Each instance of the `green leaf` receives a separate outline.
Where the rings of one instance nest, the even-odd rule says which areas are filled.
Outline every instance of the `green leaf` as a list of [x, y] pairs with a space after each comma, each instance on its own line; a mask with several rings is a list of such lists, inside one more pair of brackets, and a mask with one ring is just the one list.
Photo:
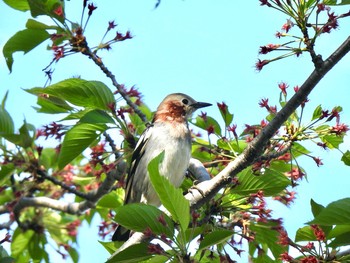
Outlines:
[[58, 153], [57, 153], [56, 149], [52, 148], [44, 148], [41, 153], [40, 157], [39, 158], [39, 164], [43, 166], [46, 169], [44, 170], [48, 170], [51, 168], [55, 168], [57, 164]]
[[197, 117], [196, 118], [196, 122], [194, 123], [193, 124], [198, 127], [207, 131], [213, 128], [213, 132], [218, 135], [221, 135], [221, 129], [219, 123], [213, 118], [209, 116], [207, 116], [204, 118], [203, 118], [199, 116]]
[[83, 124], [78, 124], [72, 127], [66, 134], [63, 141], [58, 159], [58, 166], [60, 170], [71, 161], [81, 154], [99, 135], [107, 129], [107, 126], [103, 124], [97, 124], [81, 123]]
[[111, 254], [119, 248], [124, 242], [116, 242], [118, 241], [112, 242], [114, 241], [109, 242], [97, 241]]
[[118, 195], [116, 191], [113, 191], [103, 196], [98, 202], [96, 206], [97, 208], [101, 207], [108, 208], [112, 209], [120, 207], [123, 203], [123, 201], [120, 195]]
[[79, 261], [79, 254], [78, 252], [74, 247], [70, 246], [69, 247], [67, 251], [69, 254], [73, 262], [74, 263], [78, 263]]
[[128, 263], [137, 262], [135, 263], [141, 262], [148, 259], [152, 257], [152, 256], [153, 255], [148, 252], [148, 243], [141, 243], [128, 247], [117, 254], [108, 259], [106, 263]]
[[320, 214], [320, 212], [324, 209], [324, 205], [323, 207], [322, 205], [317, 203], [312, 199], [311, 198], [310, 202], [313, 215], [315, 217]]
[[306, 241], [315, 241], [316, 239], [315, 234], [314, 236], [314, 231], [312, 230], [310, 226], [304, 226], [306, 227], [299, 228], [296, 233], [295, 240], [295, 242]]
[[22, 11], [28, 11], [29, 9], [29, 7], [28, 0], [3, 0], [5, 4], [6, 3], [9, 6], [17, 10]]
[[161, 201], [163, 205], [170, 213], [175, 221], [179, 223], [182, 230], [185, 231], [188, 227], [190, 219], [190, 215], [189, 202], [183, 195], [182, 190], [173, 186], [166, 177], [160, 175], [159, 170], [159, 166], [164, 156], [164, 152], [162, 152], [149, 163], [148, 168], [149, 173], [151, 182]]
[[[350, 232], [337, 236], [329, 245], [329, 246], [335, 249], [340, 249], [338, 248], [342, 246], [346, 246], [350, 245]], [[345, 261], [338, 261], [341, 262], [347, 262]]]
[[11, 252], [12, 256], [16, 258], [25, 250], [26, 250], [31, 239], [35, 233], [33, 230], [28, 230], [24, 232], [19, 228], [17, 228], [14, 233], [11, 244]]
[[332, 135], [325, 135], [321, 137], [321, 140], [326, 144], [329, 149], [334, 149], [334, 148], [338, 149], [340, 144], [343, 143], [343, 136], [339, 136], [335, 134], [330, 134]]
[[110, 123], [115, 124], [113, 118], [104, 111], [100, 110], [94, 110], [87, 112], [80, 120], [81, 123], [90, 123], [94, 124], [103, 123]]
[[217, 104], [220, 112], [225, 124], [225, 127], [228, 127], [231, 123], [233, 119], [233, 114], [230, 113], [228, 109], [228, 106], [223, 102], [222, 104], [218, 103]]
[[204, 236], [203, 240], [200, 242], [198, 250], [199, 251], [215, 245], [220, 244], [228, 240], [234, 233], [233, 231], [227, 230], [216, 230]]
[[341, 159], [341, 161], [343, 161], [345, 165], [350, 166], [350, 152], [348, 149], [343, 155]]
[[326, 207], [316, 216], [314, 220], [313, 220], [307, 223], [309, 224], [316, 224], [324, 226], [341, 225], [350, 225], [350, 198], [345, 198], [331, 203]]
[[0, 167], [0, 185], [3, 185], [3, 180], [5, 180], [14, 172], [15, 168], [14, 163], [10, 163], [2, 165]]
[[303, 146], [299, 143], [295, 142], [294, 141], [291, 149], [293, 157], [296, 158], [303, 155], [308, 154], [311, 152], [308, 150]]
[[34, 29], [24, 29], [26, 30], [19, 31], [7, 41], [3, 48], [3, 53], [9, 70], [12, 72], [13, 58], [13, 53], [20, 51], [22, 51], [26, 54], [37, 46], [44, 41], [50, 37], [50, 34], [44, 30]]
[[36, 233], [35, 232], [28, 244], [28, 250], [30, 255], [34, 262], [36, 261], [39, 262], [43, 258], [44, 252], [43, 248], [40, 246], [41, 236], [40, 234]]
[[350, 4], [350, 0], [343, 0], [339, 1], [335, 0], [324, 0], [323, 2], [328, 5], [348, 5]]
[[327, 236], [328, 239], [334, 238], [347, 233], [350, 233], [350, 225], [340, 225], [336, 226], [332, 229], [331, 230]]
[[53, 17], [57, 19], [61, 22], [63, 23], [64, 21], [64, 14], [60, 15], [56, 14], [55, 11], [56, 10], [61, 6], [62, 6], [62, 12], [63, 10], [62, 2], [59, 0], [27, 0], [30, 7], [31, 14], [34, 18], [40, 15], [47, 15]]
[[13, 134], [14, 132], [14, 124], [12, 119], [10, 115], [4, 108], [0, 108], [0, 136], [3, 134]]
[[286, 188], [290, 184], [290, 180], [282, 173], [277, 171], [271, 170], [266, 168], [262, 175], [254, 175], [252, 172], [250, 166], [238, 174], [238, 181], [239, 183], [233, 190], [234, 193], [242, 195], [247, 195], [258, 192], [260, 190], [264, 191], [264, 196], [271, 196], [275, 195], [279, 193]]
[[322, 109], [321, 105], [318, 105], [314, 111], [313, 114], [311, 121], [317, 119], [319, 119], [322, 115]]
[[[118, 208], [114, 220], [126, 228], [133, 230], [137, 232], [144, 232], [149, 227], [152, 231], [152, 232], [158, 235], [165, 233], [168, 237], [172, 239], [174, 234], [174, 226], [173, 222], [171, 218], [157, 208], [153, 206], [140, 203], [133, 203]], [[165, 225], [160, 222], [160, 219], [164, 219]]]
[[55, 29], [59, 30], [60, 28], [57, 26], [50, 26], [40, 22], [32, 19], [28, 19], [27, 23], [26, 24], [26, 28], [31, 29], [39, 29], [43, 30], [44, 28], [44, 30], [49, 29]]
[[24, 148], [30, 147], [34, 141], [35, 133], [36, 131], [34, 126], [30, 124], [26, 123], [26, 121], [24, 121], [24, 123], [19, 130], [19, 134], [2, 134], [2, 138], [3, 137], [7, 140], [15, 144]]
[[66, 101], [54, 96], [47, 95], [45, 96], [38, 96], [37, 104], [42, 107], [41, 108], [35, 107], [36, 111], [42, 113], [55, 114], [62, 113], [66, 113], [72, 111], [73, 109]]
[[250, 229], [254, 232], [255, 232], [255, 241], [259, 244], [263, 244], [263, 247], [266, 247], [266, 254], [268, 254], [267, 249], [271, 250], [272, 253], [275, 258], [279, 258], [280, 254], [283, 253], [286, 248], [282, 246], [278, 243], [279, 232], [275, 230], [277, 225], [278, 224], [273, 222], [270, 222], [266, 223], [257, 223], [250, 225]]
[[27, 89], [26, 91], [32, 94], [39, 95], [43, 94], [47, 94], [55, 96], [61, 99], [69, 102], [75, 105], [88, 108], [105, 110], [109, 110], [109, 106], [115, 103], [114, 95], [108, 87], [104, 83], [97, 81], [89, 81], [76, 78], [71, 78], [57, 83], [49, 86], [45, 88], [37, 88]]

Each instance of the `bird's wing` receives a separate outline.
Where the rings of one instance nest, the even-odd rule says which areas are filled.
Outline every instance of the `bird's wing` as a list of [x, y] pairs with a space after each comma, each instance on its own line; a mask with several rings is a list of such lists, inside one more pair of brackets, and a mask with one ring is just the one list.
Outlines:
[[141, 192], [137, 193], [135, 193], [136, 188], [135, 190], [136, 181], [134, 184], [134, 180], [138, 180], [143, 181], [145, 176], [146, 176], [146, 171], [142, 174], [139, 173], [137, 176], [138, 178], [135, 179], [135, 174], [138, 166], [142, 158], [146, 151], [146, 146], [150, 138], [153, 125], [150, 125], [141, 135], [132, 155], [131, 164], [127, 178], [126, 183], [125, 197], [124, 204], [132, 203], [136, 202], [140, 202], [141, 198]]

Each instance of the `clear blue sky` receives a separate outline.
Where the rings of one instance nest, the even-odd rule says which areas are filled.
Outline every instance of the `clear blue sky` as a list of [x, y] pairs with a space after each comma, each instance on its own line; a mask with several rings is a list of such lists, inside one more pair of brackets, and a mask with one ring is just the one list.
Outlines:
[[[270, 64], [259, 73], [255, 71], [254, 65], [257, 59], [259, 47], [270, 43], [280, 43], [274, 35], [286, 21], [285, 17], [268, 8], [259, 6], [260, 1], [237, 1], [227, 0], [217, 1], [201, 0], [163, 0], [158, 9], [154, 9], [155, 0], [142, 1], [130, 0], [128, 1], [94, 1], [98, 7], [92, 16], [86, 33], [88, 42], [92, 47], [98, 44], [110, 20], [115, 20], [120, 31], [130, 30], [135, 38], [113, 46], [111, 51], [100, 53], [105, 64], [115, 74], [118, 81], [128, 86], [136, 85], [143, 94], [145, 102], [154, 110], [165, 95], [175, 92], [184, 92], [198, 100], [214, 103], [224, 101], [235, 115], [234, 121], [238, 126], [239, 131], [244, 130], [244, 124], [260, 123], [267, 113], [257, 105], [261, 98], [269, 98], [270, 104], [278, 104], [279, 92], [277, 84], [283, 80], [290, 85], [289, 92], [293, 92], [292, 87], [301, 84], [311, 72], [312, 66], [309, 56], [305, 54], [298, 58], [290, 58]], [[308, 172], [308, 183], [304, 181], [297, 189], [299, 198], [289, 209], [276, 204], [275, 217], [283, 217], [288, 231], [292, 234], [311, 218], [309, 202], [311, 197], [325, 206], [332, 201], [349, 196], [350, 168], [344, 166], [340, 160], [341, 155], [334, 151], [314, 152], [325, 164], [318, 169], [312, 160], [304, 159], [300, 163]], [[17, 130], [24, 119], [38, 127], [53, 121], [53, 116], [36, 113], [34, 109], [36, 99], [22, 90], [36, 86], [43, 86], [46, 80], [41, 70], [52, 60], [52, 52], [44, 52], [47, 42], [26, 55], [17, 52], [14, 57], [13, 73], [9, 74], [4, 59], [0, 56], [0, 99], [8, 89], [7, 110], [12, 114]], [[311, 115], [314, 108], [321, 103], [324, 108], [331, 108], [336, 105], [343, 105], [342, 121], [350, 124], [349, 85], [349, 56], [347, 56], [321, 82], [309, 98], [306, 114]], [[114, 90], [110, 82], [90, 60], [77, 54], [63, 59], [56, 65], [52, 83], [77, 75], [89, 80], [101, 80]], [[79, 239], [80, 262], [103, 262], [109, 255], [98, 242], [97, 225], [82, 228]], [[23, 29], [29, 14], [14, 11], [0, 2], [0, 22], [1, 28], [0, 45], [2, 48], [8, 38], [19, 30]], [[326, 58], [347, 36], [347, 30], [350, 25], [349, 21], [343, 19], [338, 30], [329, 35], [323, 35], [315, 49]], [[81, 7], [82, 1], [66, 1], [68, 17], [74, 21], [80, 21]], [[207, 108], [208, 115], [220, 118], [216, 107]], [[342, 149], [349, 149], [349, 138]], [[292, 33], [298, 34], [297, 29], [293, 28]], [[246, 255], [243, 255], [242, 263], [246, 261]]]

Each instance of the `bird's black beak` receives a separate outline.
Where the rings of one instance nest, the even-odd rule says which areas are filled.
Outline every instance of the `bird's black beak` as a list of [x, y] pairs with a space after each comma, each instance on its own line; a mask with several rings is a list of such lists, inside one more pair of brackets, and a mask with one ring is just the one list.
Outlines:
[[191, 107], [195, 108], [196, 109], [203, 108], [205, 107], [212, 106], [212, 104], [203, 102], [196, 102], [192, 104], [191, 103]]

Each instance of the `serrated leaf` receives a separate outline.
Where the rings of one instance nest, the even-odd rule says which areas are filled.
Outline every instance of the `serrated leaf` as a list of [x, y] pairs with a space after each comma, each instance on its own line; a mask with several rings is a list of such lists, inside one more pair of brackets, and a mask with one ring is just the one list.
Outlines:
[[32, 94], [39, 95], [43, 94], [47, 94], [52, 95], [69, 102], [77, 106], [88, 108], [106, 110], [110, 110], [109, 106], [115, 103], [114, 95], [108, 87], [103, 83], [99, 81], [89, 81], [76, 78], [70, 78], [44, 88], [37, 88], [27, 89], [26, 91]]
[[233, 190], [234, 193], [242, 195], [247, 195], [258, 192], [260, 190], [264, 191], [264, 196], [271, 196], [275, 195], [279, 193], [283, 190], [289, 185], [290, 185], [290, 181], [284, 174], [277, 171], [271, 170], [267, 168], [265, 169], [264, 174], [260, 175], [254, 175], [252, 172], [250, 166], [238, 174], [238, 181], [239, 183]]
[[13, 53], [20, 51], [23, 51], [25, 54], [33, 49], [44, 41], [50, 37], [50, 34], [44, 30], [34, 29], [24, 29], [26, 30], [19, 31], [7, 41], [3, 48], [3, 53], [9, 70], [12, 72], [13, 58]]
[[340, 144], [343, 143], [343, 136], [339, 136], [335, 134], [330, 134], [332, 135], [325, 135], [321, 137], [321, 140], [326, 144], [329, 149], [334, 149], [334, 148], [338, 149]]
[[278, 243], [279, 232], [276, 230], [277, 223], [271, 222], [267, 222], [269, 223], [260, 223], [252, 224], [250, 227], [251, 230], [255, 232], [255, 240], [258, 244], [262, 244], [267, 249], [271, 250], [272, 253], [275, 258], [279, 257], [281, 253], [283, 253], [286, 248], [282, 246]]
[[[64, 12], [63, 5], [62, 1], [58, 0], [27, 0], [30, 8], [31, 14], [34, 18], [40, 15], [47, 15], [53, 17], [57, 19], [61, 22], [63, 23], [64, 21]], [[59, 10], [61, 6], [61, 10], [62, 14], [59, 14]]]
[[209, 116], [207, 116], [204, 118], [199, 116], [196, 118], [196, 122], [192, 123], [196, 126], [207, 131], [213, 132], [218, 135], [221, 135], [221, 128], [218, 122], [213, 118]]
[[5, 108], [0, 108], [0, 138], [2, 134], [13, 134], [14, 132], [14, 124], [12, 119], [10, 115], [6, 110]]
[[28, 11], [29, 9], [29, 7], [28, 0], [3, 0], [5, 4], [6, 3], [9, 6], [17, 10], [22, 11]]
[[0, 185], [3, 185], [2, 181], [5, 180], [14, 172], [15, 168], [14, 163], [10, 163], [2, 165], [0, 167]]
[[293, 157], [296, 158], [303, 155], [308, 154], [311, 152], [304, 147], [304, 146], [299, 143], [295, 142], [294, 141], [291, 149], [291, 150]]
[[316, 216], [314, 220], [313, 220], [307, 223], [309, 224], [316, 224], [324, 226], [341, 225], [350, 225], [350, 198], [345, 198], [331, 203], [327, 206]]
[[118, 241], [112, 242], [114, 241], [109, 242], [97, 241], [111, 254], [119, 248], [124, 242], [116, 242]]
[[81, 123], [83, 124], [78, 124], [72, 127], [66, 134], [62, 143], [58, 160], [58, 166], [60, 170], [71, 161], [81, 154], [98, 136], [108, 128], [105, 124], [97, 124]]
[[57, 26], [50, 26], [40, 22], [33, 19], [28, 19], [27, 23], [26, 24], [26, 28], [31, 29], [42, 29], [40, 30], [45, 29], [45, 30], [48, 29], [58, 29], [56, 30], [61, 29]]
[[343, 155], [341, 159], [341, 161], [343, 161], [345, 165], [350, 166], [350, 152], [348, 149]]
[[115, 124], [115, 123], [112, 117], [108, 115], [105, 111], [99, 110], [94, 110], [87, 112], [80, 120], [81, 123], [91, 123], [95, 124], [102, 123], [108, 123]]
[[[165, 233], [168, 237], [172, 239], [174, 234], [174, 225], [172, 220], [165, 213], [161, 211], [157, 208], [153, 206], [140, 203], [133, 203], [118, 208], [114, 220], [126, 228], [133, 230], [137, 232], [144, 232], [149, 227], [152, 231], [152, 232], [159, 235]], [[166, 223], [165, 226], [160, 222], [163, 218]]]
[[57, 97], [48, 95], [46, 96], [38, 96], [37, 104], [42, 107], [40, 108], [35, 107], [36, 111], [42, 113], [54, 114], [65, 113], [69, 112], [73, 110], [73, 107], [72, 107], [65, 101]]
[[12, 256], [16, 258], [26, 249], [27, 249], [29, 243], [31, 239], [35, 233], [33, 230], [28, 230], [24, 232], [19, 228], [17, 228], [14, 233], [11, 244], [11, 252]]
[[118, 195], [116, 191], [111, 191], [111, 192], [103, 196], [98, 202], [96, 206], [97, 208], [101, 208], [100, 207], [112, 209], [120, 207], [123, 203], [123, 202], [122, 198]]
[[316, 240], [316, 238], [313, 231], [310, 226], [304, 226], [306, 227], [299, 228], [296, 233], [295, 240], [295, 242], [306, 241], [312, 241]]
[[317, 119], [319, 119], [322, 115], [322, 110], [323, 110], [321, 106], [322, 105], [318, 105], [314, 111], [313, 114], [311, 121]]
[[228, 109], [228, 106], [223, 102], [222, 104], [218, 103], [217, 104], [218, 107], [221, 115], [225, 124], [225, 127], [228, 127], [231, 123], [233, 119], [233, 114], [230, 113]]
[[311, 198], [310, 202], [313, 215], [315, 217], [320, 214], [320, 212], [324, 209], [324, 205], [323, 207], [322, 205], [317, 203], [312, 199]]
[[117, 254], [108, 259], [106, 263], [130, 263], [137, 262], [135, 263], [141, 262], [148, 259], [152, 257], [152, 256], [153, 255], [148, 252], [148, 243], [142, 243], [134, 245], [128, 247]]
[[198, 250], [199, 251], [215, 245], [220, 244], [228, 240], [234, 233], [233, 231], [227, 230], [216, 230], [204, 236], [203, 240], [200, 242]]
[[189, 201], [184, 197], [181, 189], [175, 187], [170, 183], [168, 179], [163, 176], [159, 174], [159, 166], [164, 156], [164, 152], [162, 152], [149, 163], [148, 168], [150, 178], [151, 182], [161, 201], [163, 206], [169, 211], [175, 221], [179, 223], [183, 232], [187, 229], [190, 220], [190, 216]]

